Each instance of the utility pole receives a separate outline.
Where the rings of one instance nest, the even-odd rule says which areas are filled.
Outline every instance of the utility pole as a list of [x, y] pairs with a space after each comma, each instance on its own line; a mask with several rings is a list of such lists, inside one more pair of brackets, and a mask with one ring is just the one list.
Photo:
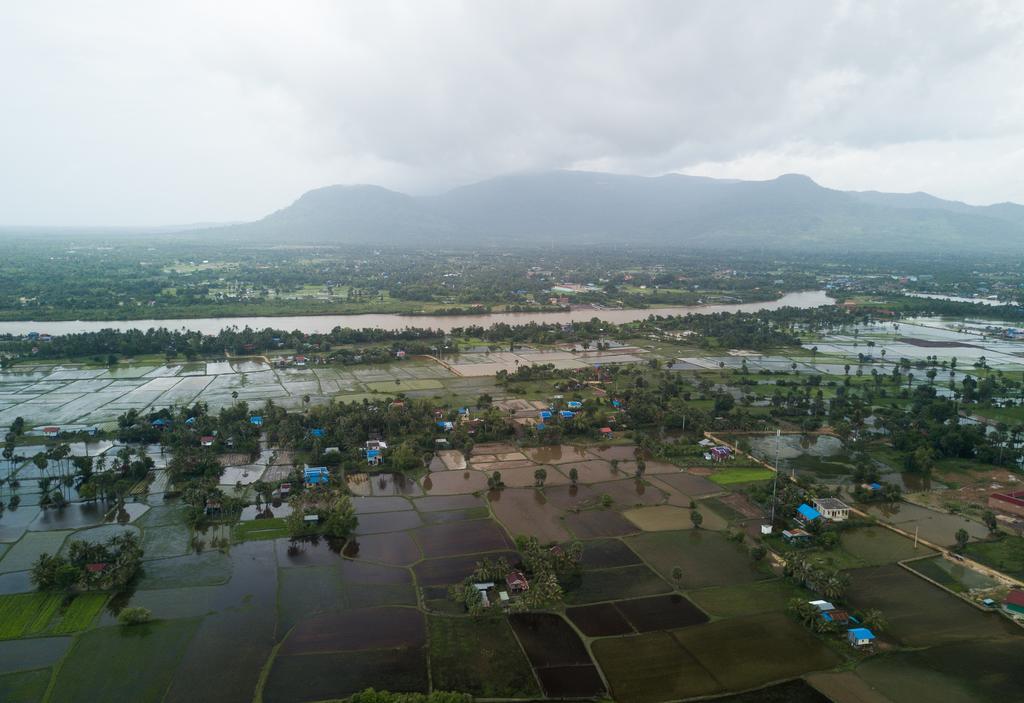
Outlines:
[[777, 428], [777, 433], [775, 467], [775, 474], [773, 482], [772, 504], [771, 511], [770, 525], [774, 526], [774, 518], [776, 502], [776, 497], [778, 477], [779, 447], [781, 432], [781, 430]]

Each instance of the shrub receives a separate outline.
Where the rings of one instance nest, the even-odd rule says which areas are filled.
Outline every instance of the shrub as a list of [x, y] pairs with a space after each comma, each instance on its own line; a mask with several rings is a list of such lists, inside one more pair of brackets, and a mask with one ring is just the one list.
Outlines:
[[118, 621], [123, 625], [137, 625], [146, 623], [150, 621], [152, 617], [152, 613], [149, 609], [142, 607], [124, 607], [118, 615]]

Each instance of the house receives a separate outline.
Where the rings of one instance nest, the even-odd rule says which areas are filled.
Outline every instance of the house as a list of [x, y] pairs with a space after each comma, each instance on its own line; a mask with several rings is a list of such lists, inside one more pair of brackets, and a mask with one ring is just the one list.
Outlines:
[[520, 571], [511, 571], [506, 577], [506, 584], [510, 592], [514, 593], [529, 590], [529, 584], [525, 575]]
[[809, 604], [814, 606], [822, 612], [828, 612], [836, 609], [834, 605], [828, 601], [822, 600], [816, 600], [812, 601], [808, 601]]
[[849, 630], [848, 631], [848, 639], [851, 645], [855, 647], [862, 647], [871, 646], [876, 637], [868, 628], [854, 628]]
[[1012, 589], [1008, 593], [1003, 603], [1003, 607], [1007, 612], [1018, 615], [1024, 615], [1024, 590], [1016, 589]]
[[818, 511], [804, 503], [797, 508], [796, 520], [802, 524], [806, 525], [822, 517]]
[[540, 420], [548, 420], [552, 418], [552, 413], [548, 410], [542, 410], [539, 414]]
[[447, 449], [449, 446], [449, 441], [445, 438], [439, 438], [435, 440], [435, 449]]
[[821, 615], [826, 622], [835, 623], [839, 625], [844, 626], [848, 624], [850, 620], [850, 616], [847, 610], [837, 608], [832, 610], [822, 612]]
[[200, 440], [201, 446], [206, 447], [211, 447], [216, 439], [212, 436], [206, 435], [208, 436], [202, 436]]
[[303, 473], [306, 486], [326, 485], [329, 481], [329, 470], [325, 467], [310, 467], [306, 466]]
[[791, 544], [804, 544], [810, 541], [813, 535], [802, 529], [796, 528], [791, 530], [784, 530], [782, 533], [783, 540]]
[[286, 483], [281, 483], [278, 489], [279, 494], [282, 498], [286, 497], [291, 494], [292, 487], [290, 482], [284, 482]]
[[205, 516], [214, 516], [220, 514], [222, 509], [222, 505], [220, 501], [212, 498], [206, 500], [205, 507]]
[[381, 450], [377, 449], [371, 449], [366, 452], [367, 464], [373, 466], [377, 466], [381, 464], [383, 460], [382, 454]]
[[325, 435], [325, 430], [321, 428], [315, 428], [310, 430], [310, 435], [315, 438], [323, 438]]
[[255, 426], [259, 427], [263, 425], [263, 420], [262, 416], [251, 416], [250, 419], [250, 423]]
[[172, 421], [162, 418], [157, 418], [152, 421], [151, 424], [154, 428], [162, 430], [172, 425]]
[[366, 451], [375, 450], [383, 450], [388, 448], [386, 441], [380, 440], [369, 440], [365, 442], [364, 448]]
[[566, 419], [571, 419], [575, 417], [575, 413], [568, 410], [564, 410], [559, 413], [561, 418]]
[[849, 516], [850, 506], [835, 498], [816, 498], [814, 501], [815, 507], [820, 514], [827, 519], [837, 522], [845, 521]]
[[723, 446], [716, 446], [711, 449], [709, 453], [714, 461], [719, 462], [723, 461], [726, 459], [731, 458], [732, 452], [730, 448]]
[[578, 409], [582, 408], [582, 402], [578, 401], [570, 401], [567, 403], [567, 407], [571, 409]]
[[709, 448], [714, 446], [714, 442], [709, 439], [705, 438], [700, 440], [697, 444], [702, 447]]
[[480, 595], [481, 601], [484, 607], [489, 607], [490, 603], [488, 595], [488, 592], [495, 587], [495, 582], [482, 582], [474, 584], [474, 587]]
[[396, 352], [396, 358], [400, 359], [404, 359], [406, 357], [406, 353], [404, 350], [400, 350]]
[[302, 367], [306, 366], [307, 360], [304, 355], [296, 355], [293, 360], [296, 366]]
[[882, 485], [877, 482], [867, 483], [861, 484], [861, 488], [871, 493], [875, 493], [879, 492], [883, 489]]
[[57, 437], [60, 432], [60, 428], [55, 426], [48, 426], [43, 428], [42, 432], [44, 437]]
[[437, 426], [444, 431], [452, 431], [454, 428], [454, 424], [449, 421], [437, 421]]
[[196, 417], [190, 417], [185, 420], [185, 424], [188, 426], [192, 426], [194, 425], [196, 421]]
[[1024, 490], [994, 493], [989, 496], [988, 503], [988, 507], [994, 510], [1007, 514], [1024, 517]]
[[88, 573], [93, 574], [99, 573], [103, 571], [107, 568], [108, 564], [105, 562], [93, 562], [85, 564], [85, 568]]
[[611, 439], [613, 436], [613, 430], [609, 427], [601, 427], [599, 431], [603, 439]]

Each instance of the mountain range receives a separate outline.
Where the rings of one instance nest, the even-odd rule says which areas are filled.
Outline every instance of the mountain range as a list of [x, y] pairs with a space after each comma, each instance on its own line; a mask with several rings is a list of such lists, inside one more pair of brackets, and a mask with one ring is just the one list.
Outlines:
[[307, 192], [292, 204], [255, 222], [215, 228], [207, 232], [260, 241], [283, 239], [290, 243], [319, 243], [428, 246], [502, 245], [625, 245], [744, 249], [913, 251], [920, 247], [995, 251], [1024, 243], [1024, 206], [1012, 203], [978, 207], [921, 193], [902, 194], [832, 190], [821, 186], [805, 175], [790, 174], [766, 181], [729, 180], [675, 174], [647, 177], [576, 171], [554, 171], [503, 176], [452, 189], [440, 195], [416, 197], [371, 185], [334, 185]]

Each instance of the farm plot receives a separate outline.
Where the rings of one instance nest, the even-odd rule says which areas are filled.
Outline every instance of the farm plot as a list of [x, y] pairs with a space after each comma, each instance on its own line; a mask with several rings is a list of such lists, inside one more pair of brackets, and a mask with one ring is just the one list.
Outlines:
[[536, 537], [542, 542], [570, 540], [570, 535], [565, 527], [561, 510], [549, 503], [544, 493], [531, 488], [525, 489], [511, 489], [493, 491], [488, 494], [491, 508], [495, 516], [512, 535], [530, 535]]
[[131, 628], [116, 627], [91, 630], [80, 636], [62, 664], [56, 676], [49, 699], [56, 703], [81, 701], [82, 691], [88, 691], [92, 700], [159, 701], [164, 697], [181, 656], [199, 625], [199, 620], [172, 620], [151, 623]]
[[700, 530], [655, 532], [641, 534], [626, 538], [627, 544], [663, 577], [669, 579], [674, 568], [678, 566], [682, 571], [681, 585], [688, 589], [719, 585], [746, 583], [767, 578], [766, 568], [753, 565], [746, 550], [742, 546], [728, 540], [723, 533]]
[[646, 596], [667, 593], [672, 590], [671, 586], [644, 564], [633, 566], [583, 571], [578, 579], [569, 584], [566, 590], [566, 602], [572, 604], [585, 604], [624, 598]]
[[429, 654], [432, 684], [435, 689], [465, 692], [478, 697], [499, 698], [532, 698], [540, 694], [529, 665], [508, 623], [504, 618], [475, 619], [429, 616]]
[[1011, 623], [993, 613], [983, 613], [895, 564], [853, 570], [849, 572], [851, 584], [847, 597], [851, 604], [860, 609], [876, 608], [885, 613], [889, 623], [887, 634], [907, 646], [925, 646], [970, 639], [996, 639], [1020, 632]]
[[639, 530], [635, 525], [618, 513], [608, 510], [590, 510], [577, 513], [569, 514], [565, 520], [566, 524], [578, 539], [589, 539], [605, 537], [615, 537], [634, 533]]

